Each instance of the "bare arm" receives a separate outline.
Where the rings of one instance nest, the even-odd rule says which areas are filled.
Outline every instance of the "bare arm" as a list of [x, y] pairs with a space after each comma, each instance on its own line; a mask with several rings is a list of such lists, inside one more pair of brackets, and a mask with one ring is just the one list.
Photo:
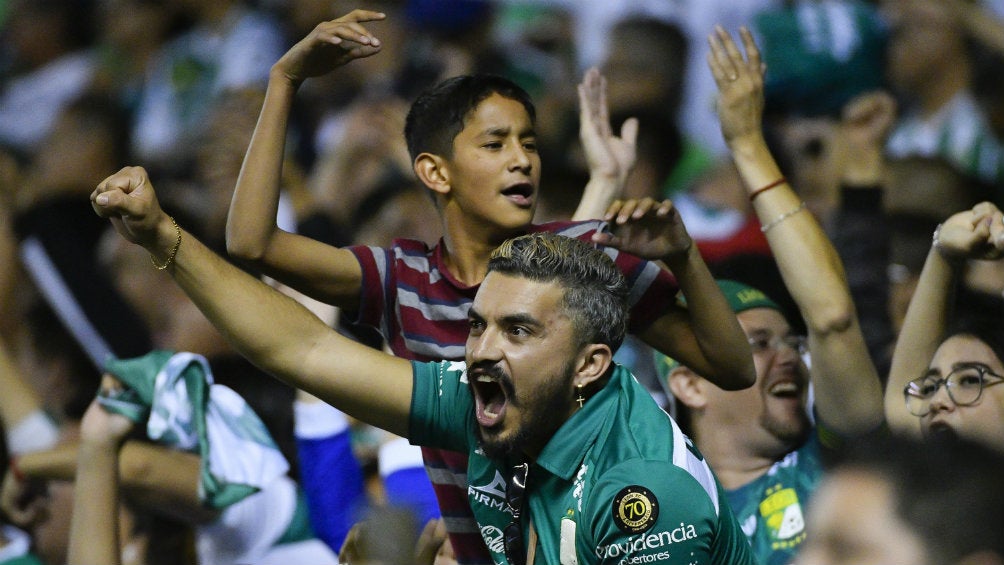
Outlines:
[[[81, 422], [81, 443], [77, 457], [77, 471], [67, 559], [68, 565], [86, 565], [101, 563], [116, 565], [121, 562], [118, 520], [119, 513], [118, 454], [123, 441], [133, 424], [125, 417], [107, 412], [96, 401], [92, 401]], [[101, 386], [112, 380], [107, 377]]]
[[[803, 203], [786, 181], [774, 184], [782, 178], [781, 172], [768, 149], [762, 133], [763, 70], [758, 50], [749, 31], [744, 28], [741, 33], [746, 58], [739, 50], [728, 33], [719, 27], [709, 39], [711, 46], [708, 62], [720, 92], [718, 109], [723, 135], [753, 203], [786, 286], [795, 301], [806, 324], [812, 358], [811, 371], [816, 394], [816, 409], [821, 419], [836, 432], [846, 434], [868, 430], [879, 424], [882, 418], [881, 385], [861, 332], [841, 261], [831, 243], [812, 214], [802, 209]], [[753, 196], [758, 189], [772, 184], [776, 186]]]
[[615, 199], [619, 197], [627, 179], [636, 161], [636, 144], [639, 122], [634, 118], [624, 121], [619, 137], [615, 136], [611, 128], [606, 97], [606, 80], [596, 67], [588, 69], [578, 88], [580, 112], [580, 138], [589, 167], [590, 177], [578, 206], [571, 219], [576, 221], [601, 218]]
[[[412, 370], [409, 362], [377, 351], [342, 337], [300, 304], [223, 260], [189, 234], [182, 232], [161, 209], [145, 171], [138, 167], [127, 167], [99, 184], [90, 197], [96, 214], [110, 219], [119, 233], [128, 240], [141, 245], [161, 264], [170, 263], [168, 272], [205, 315], [242, 355], [267, 372], [296, 388], [305, 390], [354, 417], [402, 436], [407, 435], [412, 387]], [[183, 244], [176, 245], [179, 233]]]
[[357, 58], [367, 57], [380, 51], [380, 43], [360, 23], [384, 19], [381, 13], [357, 10], [341, 18], [320, 24], [306, 37], [289, 50], [272, 68], [264, 103], [238, 179], [227, 222], [227, 250], [233, 257], [253, 263], [269, 275], [314, 298], [343, 308], [354, 309], [358, 302], [362, 271], [351, 252], [281, 230], [276, 223], [288, 120], [296, 90], [307, 78], [324, 74]]
[[919, 433], [919, 419], [907, 411], [903, 391], [908, 382], [922, 375], [928, 367], [942, 339], [949, 317], [951, 302], [961, 270], [968, 258], [999, 259], [1001, 255], [1000, 249], [1004, 244], [1001, 235], [1004, 230], [1001, 213], [992, 203], [981, 203], [972, 209], [954, 214], [942, 224], [938, 231], [938, 238], [929, 252], [906, 314], [894, 351], [884, 399], [886, 417], [892, 430], [908, 433]]
[[736, 318], [687, 232], [678, 212], [669, 200], [659, 203], [647, 198], [641, 200], [615, 201], [606, 214], [606, 220], [612, 223], [613, 236], [598, 233], [593, 239], [645, 258], [663, 260], [676, 279], [687, 302], [687, 307], [678, 305], [648, 327], [641, 336], [646, 343], [692, 368], [726, 391], [747, 388], [755, 381], [756, 375], [749, 344]]

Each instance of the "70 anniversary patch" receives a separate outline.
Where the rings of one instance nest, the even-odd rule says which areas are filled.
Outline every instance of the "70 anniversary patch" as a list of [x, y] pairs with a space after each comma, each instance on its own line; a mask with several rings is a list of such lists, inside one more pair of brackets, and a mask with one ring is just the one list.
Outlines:
[[639, 485], [631, 485], [618, 492], [613, 501], [612, 508], [613, 519], [618, 528], [626, 534], [636, 534], [646, 531], [654, 525], [658, 517], [659, 511], [658, 501], [652, 491]]

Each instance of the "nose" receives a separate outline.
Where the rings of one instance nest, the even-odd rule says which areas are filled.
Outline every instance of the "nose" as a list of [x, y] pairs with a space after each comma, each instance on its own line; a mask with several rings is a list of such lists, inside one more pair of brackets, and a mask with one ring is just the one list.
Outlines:
[[955, 405], [948, 392], [946, 383], [942, 383], [932, 396], [929, 404], [931, 412], [948, 411], [954, 409]]
[[485, 329], [476, 335], [473, 334], [469, 335], [467, 347], [468, 367], [480, 362], [498, 362], [501, 358], [501, 351], [498, 345], [498, 333], [489, 327]]
[[529, 173], [532, 168], [532, 160], [529, 153], [518, 140], [513, 144], [514, 146], [511, 152], [510, 169], [513, 170], [519, 170], [527, 174]]
[[797, 363], [800, 359], [800, 354], [796, 347], [780, 339], [772, 344], [773, 347], [775, 363], [780, 364], [792, 364]]

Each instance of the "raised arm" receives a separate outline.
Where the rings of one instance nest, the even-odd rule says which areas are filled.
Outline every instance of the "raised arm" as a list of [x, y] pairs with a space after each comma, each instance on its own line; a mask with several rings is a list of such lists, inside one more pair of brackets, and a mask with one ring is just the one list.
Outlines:
[[123, 441], [134, 423], [122, 416], [106, 412], [95, 400], [90, 405], [81, 422], [81, 442], [77, 459], [77, 470], [67, 558], [68, 565], [86, 565], [98, 563], [113, 565], [121, 563], [118, 520], [119, 514], [119, 503], [118, 454]]
[[139, 167], [127, 167], [101, 182], [91, 195], [92, 206], [98, 215], [110, 219], [118, 232], [129, 241], [141, 245], [149, 252], [156, 266], [165, 268], [205, 315], [235, 347], [247, 359], [284, 382], [310, 393], [357, 418], [402, 436], [407, 436], [412, 386], [412, 369], [407, 361], [390, 356], [342, 337], [302, 305], [225, 261], [183, 230], [161, 209], [146, 171]]
[[999, 259], [1004, 245], [1004, 217], [994, 204], [983, 202], [972, 209], [956, 213], [939, 226], [907, 311], [901, 331], [895, 346], [884, 399], [886, 417], [890, 427], [895, 431], [920, 434], [920, 420], [909, 413], [906, 407], [903, 391], [908, 382], [922, 375], [927, 369], [942, 339], [949, 317], [951, 303], [959, 277], [967, 259]]
[[728, 390], [738, 390], [752, 385], [756, 378], [750, 347], [739, 323], [689, 235], [678, 212], [669, 200], [658, 202], [648, 198], [642, 200], [614, 201], [604, 218], [612, 224], [612, 234], [596, 233], [593, 240], [645, 258], [663, 261], [673, 274], [687, 302], [686, 306], [676, 305], [666, 314], [652, 323], [640, 336], [647, 344], [691, 367], [721, 388]]
[[291, 48], [271, 69], [264, 103], [240, 173], [228, 217], [226, 235], [228, 252], [235, 258], [252, 263], [267, 274], [312, 297], [327, 303], [353, 310], [358, 303], [361, 269], [351, 252], [281, 230], [276, 224], [288, 121], [296, 91], [305, 79], [327, 73], [355, 59], [367, 57], [380, 51], [381, 43], [361, 23], [384, 19], [383, 13], [356, 10], [343, 17], [319, 24], [310, 34]]
[[625, 120], [618, 138], [612, 131], [606, 97], [606, 80], [596, 67], [588, 69], [578, 87], [580, 114], [580, 139], [588, 164], [590, 176], [579, 205], [573, 215], [571, 220], [585, 220], [601, 218], [615, 199], [619, 197], [627, 179], [636, 162], [636, 143], [639, 125], [636, 117]]
[[723, 135], [742, 178], [787, 288], [795, 301], [806, 324], [812, 360], [811, 369], [818, 415], [834, 432], [848, 434], [868, 430], [879, 424], [882, 418], [881, 384], [861, 331], [842, 264], [833, 246], [817, 221], [785, 180], [766, 144], [762, 130], [763, 94], [763, 67], [758, 49], [748, 29], [740, 30], [746, 57], [723, 28], [717, 27], [709, 39], [711, 49], [707, 60], [719, 90], [718, 109]]

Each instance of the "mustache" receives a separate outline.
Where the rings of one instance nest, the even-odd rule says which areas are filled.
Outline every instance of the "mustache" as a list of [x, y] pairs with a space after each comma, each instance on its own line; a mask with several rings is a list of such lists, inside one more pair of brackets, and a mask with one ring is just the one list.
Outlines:
[[511, 400], [515, 397], [514, 387], [510, 375], [503, 370], [498, 364], [488, 361], [481, 361], [470, 365], [468, 369], [470, 375], [473, 377], [480, 375], [486, 375], [495, 379]]

